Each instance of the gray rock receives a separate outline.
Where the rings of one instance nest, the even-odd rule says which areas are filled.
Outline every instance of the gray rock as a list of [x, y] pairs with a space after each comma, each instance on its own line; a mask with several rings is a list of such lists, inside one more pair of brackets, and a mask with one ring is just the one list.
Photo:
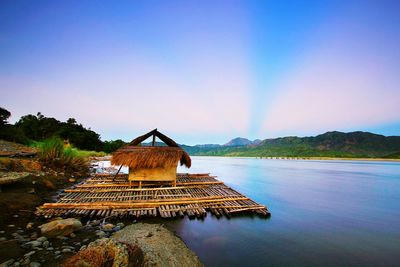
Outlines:
[[13, 233], [12, 236], [16, 239], [17, 239], [18, 242], [25, 242], [29, 241], [29, 240], [25, 238], [18, 233]]
[[81, 251], [87, 248], [87, 247], [88, 246], [84, 245], [80, 248], [80, 252]]
[[58, 236], [55, 238], [62, 240], [66, 240], [69, 238], [65, 236]]
[[63, 249], [68, 249], [73, 250], [76, 249], [72, 246], [62, 246]]
[[30, 240], [22, 237], [17, 237], [19, 238], [16, 238], [19, 243], [29, 242], [28, 241]]
[[79, 246], [80, 248], [81, 244], [80, 242], [76, 242], [75, 244], [74, 242], [74, 246]]
[[8, 267], [12, 265], [15, 261], [14, 259], [11, 259], [7, 261], [2, 263], [3, 264], [0, 264], [1, 267], [4, 267], [2, 266], [7, 267]]
[[38, 241], [31, 241], [28, 243], [30, 243], [32, 247], [37, 247], [41, 246], [42, 242]]
[[48, 247], [47, 250], [49, 251], [53, 251], [55, 249], [52, 247]]
[[104, 231], [98, 230], [97, 229], [96, 234], [97, 236], [101, 238], [106, 236], [106, 233]]
[[33, 222], [29, 222], [26, 226], [26, 229], [32, 229], [34, 224]]
[[1, 232], [0, 230], [0, 234], [4, 234], [6, 232], [2, 230]]
[[61, 252], [64, 253], [70, 253], [73, 251], [71, 249], [65, 248], [64, 250], [63, 248]]
[[38, 235], [35, 231], [30, 237], [32, 239], [36, 239]]
[[8, 239], [5, 237], [0, 237], [0, 243], [2, 241], [6, 241]]
[[120, 222], [121, 223], [117, 223], [116, 226], [119, 226], [121, 229], [125, 226], [124, 223]]
[[24, 257], [29, 257], [36, 253], [36, 251], [31, 251], [25, 254], [24, 253]]
[[43, 236], [38, 238], [35, 240], [41, 242], [47, 241], [47, 238]]
[[81, 242], [85, 243], [89, 241], [89, 239], [87, 238], [85, 239]]
[[30, 264], [30, 259], [28, 258], [24, 258], [21, 263], [21, 264], [26, 266]]
[[50, 242], [46, 240], [46, 241], [43, 242], [42, 245], [44, 248], [48, 248], [50, 243]]
[[40, 263], [36, 262], [31, 262], [30, 265], [30, 267], [39, 267], [42, 265]]
[[21, 265], [20, 262], [15, 262], [13, 265], [13, 267], [19, 267]]
[[53, 253], [56, 255], [58, 255], [62, 253], [58, 250]]
[[33, 248], [41, 246], [42, 243], [38, 241], [31, 241], [26, 243], [22, 246], [27, 247], [31, 247]]
[[94, 221], [90, 222], [91, 227], [92, 226], [96, 226], [100, 224], [100, 221], [96, 220], [92, 220]]

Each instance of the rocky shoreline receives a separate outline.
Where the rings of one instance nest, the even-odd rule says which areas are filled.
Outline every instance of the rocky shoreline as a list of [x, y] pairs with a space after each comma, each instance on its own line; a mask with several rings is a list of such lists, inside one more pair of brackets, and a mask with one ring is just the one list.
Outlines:
[[[126, 226], [122, 223], [115, 224], [103, 222], [97, 220], [89, 221], [83, 227], [79, 220], [74, 218], [63, 219], [59, 218], [35, 228], [33, 224], [28, 224], [26, 230], [21, 229], [12, 234], [14, 239], [0, 241], [5, 242], [15, 241], [23, 253], [18, 257], [9, 258], [2, 263], [0, 267], [23, 266], [37, 267], [42, 266], [160, 266], [203, 266], [198, 257], [186, 246], [182, 240], [160, 224], [136, 223]], [[104, 258], [102, 262], [91, 262], [93, 258]], [[36, 231], [36, 229], [40, 229], [40, 234]], [[30, 229], [34, 232], [29, 235]]]
[[[0, 173], [4, 179], [9, 179], [10, 183], [6, 182], [1, 186], [0, 199], [0, 208], [2, 212], [0, 219], [0, 267], [19, 266], [143, 266], [203, 266], [195, 254], [187, 248], [181, 239], [159, 224], [145, 224], [134, 221], [126, 222], [109, 221], [105, 218], [101, 220], [90, 220], [77, 218], [57, 219], [51, 221], [35, 216], [36, 207], [57, 197], [62, 189], [69, 187], [81, 179], [74, 174], [68, 174], [57, 172], [53, 170], [36, 167], [34, 160], [20, 159], [5, 160], [15, 165], [24, 165], [16, 172], [3, 168]], [[87, 265], [82, 265], [84, 261]], [[29, 165], [28, 169], [25, 165]]]

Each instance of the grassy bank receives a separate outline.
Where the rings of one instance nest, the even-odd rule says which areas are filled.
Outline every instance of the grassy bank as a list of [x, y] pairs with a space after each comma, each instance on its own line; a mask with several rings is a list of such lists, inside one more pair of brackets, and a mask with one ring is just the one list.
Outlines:
[[70, 172], [78, 172], [83, 173], [88, 170], [88, 158], [93, 156], [99, 157], [107, 154], [103, 152], [88, 151], [80, 150], [67, 143], [64, 143], [60, 138], [55, 137], [39, 142], [34, 142], [30, 145], [38, 149], [38, 160], [42, 165], [56, 170], [60, 170]]
[[56, 147], [60, 151], [62, 144], [64, 151], [65, 155], [69, 155], [75, 157], [82, 157], [86, 158], [91, 157], [103, 157], [108, 155], [107, 153], [103, 152], [85, 150], [81, 150], [69, 144], [64, 144], [62, 140], [58, 138], [52, 138], [42, 141], [32, 141], [30, 144], [31, 147], [37, 148], [40, 150], [44, 149], [48, 151], [49, 151], [51, 147]]

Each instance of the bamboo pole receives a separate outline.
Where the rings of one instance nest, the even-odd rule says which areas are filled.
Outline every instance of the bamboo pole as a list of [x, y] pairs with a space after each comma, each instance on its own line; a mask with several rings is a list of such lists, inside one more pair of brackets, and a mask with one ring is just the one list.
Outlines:
[[[135, 202], [131, 203], [127, 202], [102, 202], [80, 203], [47, 203], [43, 204], [42, 208], [46, 209], [55, 208], [72, 209], [76, 208], [87, 209], [108, 209], [115, 208], [113, 209], [122, 208], [132, 208], [157, 207], [161, 205], [168, 205], [191, 204], [202, 203], [215, 202], [213, 203], [219, 202], [223, 202], [225, 201], [223, 197], [209, 197], [204, 199], [196, 198], [198, 199], [192, 198], [186, 198], [174, 200], [175, 199], [169, 200], [153, 200], [142, 202]], [[241, 198], [235, 198], [235, 200], [244, 200], [248, 198], [239, 197]]]

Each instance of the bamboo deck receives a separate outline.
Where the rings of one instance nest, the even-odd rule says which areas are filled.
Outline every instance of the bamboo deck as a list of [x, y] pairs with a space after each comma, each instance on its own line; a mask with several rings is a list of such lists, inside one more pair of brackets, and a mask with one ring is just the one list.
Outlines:
[[64, 191], [56, 203], [46, 203], [38, 209], [37, 215], [48, 217], [57, 216], [67, 216], [71, 215], [93, 217], [123, 217], [128, 216], [137, 217], [155, 217], [159, 215], [163, 218], [184, 217], [185, 215], [191, 218], [203, 218], [209, 210], [213, 215], [219, 217], [224, 215], [229, 217], [233, 214], [248, 212], [255, 213], [265, 217], [270, 215], [267, 207], [257, 203], [224, 184], [208, 174], [178, 174], [176, 186], [148, 187], [139, 189], [129, 187], [126, 175], [119, 175], [113, 180], [113, 176], [101, 174], [88, 178], [84, 182]]

